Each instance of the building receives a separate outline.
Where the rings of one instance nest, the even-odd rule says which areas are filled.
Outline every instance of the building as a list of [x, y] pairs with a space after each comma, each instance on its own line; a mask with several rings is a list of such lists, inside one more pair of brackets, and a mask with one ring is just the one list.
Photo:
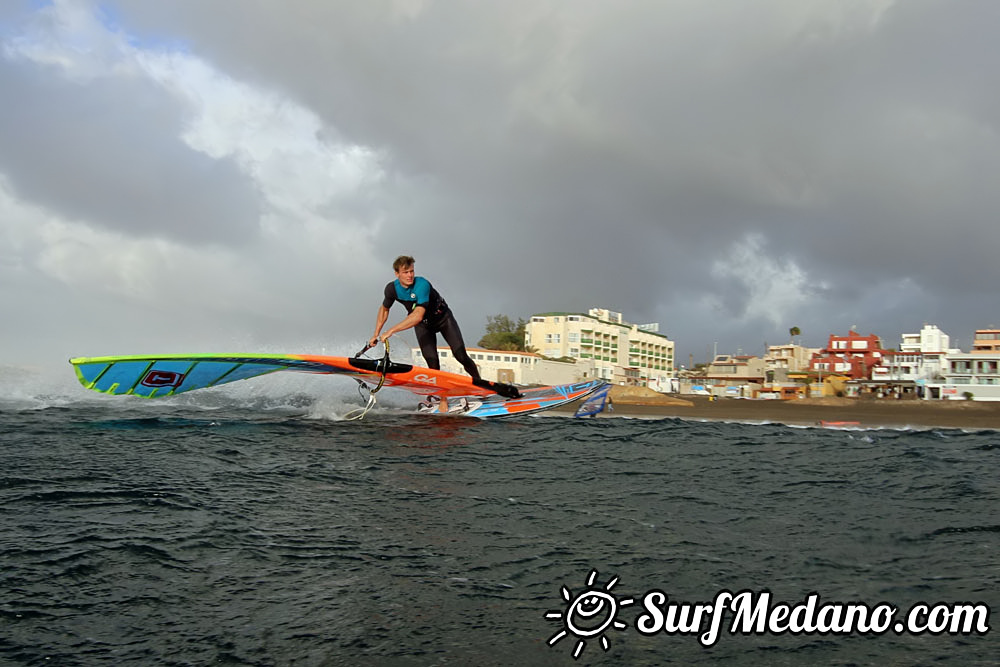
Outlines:
[[768, 346], [764, 359], [766, 369], [770, 374], [773, 381], [784, 381], [788, 372], [797, 372], [807, 369], [812, 358], [819, 350], [812, 348], [807, 348], [790, 342], [789, 344]]
[[[469, 355], [475, 362], [483, 379], [521, 385], [550, 385], [567, 384], [596, 378], [593, 362], [586, 360], [570, 361], [558, 361], [544, 358], [540, 355], [526, 352], [489, 350], [477, 348], [467, 348]], [[442, 370], [465, 375], [465, 370], [455, 359], [449, 347], [440, 345], [437, 349]], [[413, 364], [426, 367], [426, 362], [418, 346], [411, 349]]]
[[705, 376], [726, 380], [735, 380], [745, 382], [754, 382], [761, 383], [765, 380], [766, 364], [764, 359], [751, 355], [717, 355], [713, 361], [708, 367]]
[[826, 373], [835, 373], [845, 375], [854, 380], [870, 380], [873, 368], [882, 365], [885, 351], [882, 347], [880, 338], [872, 333], [864, 337], [852, 330], [845, 336], [830, 335], [827, 346], [810, 360], [809, 369], [819, 374]]
[[976, 330], [972, 349], [972, 353], [977, 354], [993, 354], [1000, 353], [1000, 329], [991, 328], [989, 329], [982, 329]]
[[761, 391], [758, 396], [768, 398], [788, 398], [805, 396], [805, 391], [808, 386], [803, 380], [808, 376], [810, 361], [820, 350], [816, 348], [808, 348], [792, 343], [768, 346], [767, 351], [763, 359], [765, 366], [765, 381]]
[[755, 397], [765, 383], [767, 364], [765, 359], [750, 355], [731, 355], [721, 354], [716, 356], [703, 372], [689, 378], [681, 384], [681, 392], [698, 394], [706, 393], [718, 396], [742, 397], [747, 398]]
[[903, 352], [938, 353], [950, 351], [950, 337], [935, 325], [925, 324], [918, 334], [902, 334], [899, 351]]
[[924, 389], [927, 383], [941, 383], [948, 354], [960, 354], [960, 350], [950, 347], [950, 337], [934, 325], [925, 325], [919, 334], [902, 334], [899, 351], [884, 351], [882, 365], [873, 369], [872, 379], [885, 383], [895, 394], [904, 394], [915, 391], [918, 396], [928, 397]]
[[955, 400], [1000, 401], [1000, 351], [991, 353], [983, 350], [966, 353], [949, 354], [942, 372], [943, 380], [938, 383], [926, 383], [928, 398]]
[[525, 346], [549, 358], [568, 358], [592, 362], [597, 377], [619, 384], [647, 386], [660, 391], [668, 391], [674, 374], [674, 343], [658, 331], [659, 324], [637, 325], [625, 322], [620, 313], [604, 309], [592, 308], [587, 314], [563, 312], [540, 313], [532, 316], [526, 327]]

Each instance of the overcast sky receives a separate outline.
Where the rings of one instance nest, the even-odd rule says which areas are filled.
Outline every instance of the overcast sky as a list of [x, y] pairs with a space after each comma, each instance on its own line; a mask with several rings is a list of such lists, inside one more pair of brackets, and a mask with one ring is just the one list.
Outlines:
[[454, 309], [470, 346], [483, 334], [487, 315], [610, 308], [634, 323], [656, 322], [676, 344], [677, 364], [704, 360], [709, 351], [759, 353], [800, 327], [804, 344], [821, 347], [830, 333], [877, 333], [890, 348], [926, 323], [936, 324], [967, 350], [975, 329], [999, 324], [1000, 176], [1000, 4], [978, 0], [656, 0], [352, 1], [134, 0], [0, 0], [0, 362], [18, 364], [106, 354], [265, 351], [351, 353], [369, 335], [394, 256], [409, 253]]

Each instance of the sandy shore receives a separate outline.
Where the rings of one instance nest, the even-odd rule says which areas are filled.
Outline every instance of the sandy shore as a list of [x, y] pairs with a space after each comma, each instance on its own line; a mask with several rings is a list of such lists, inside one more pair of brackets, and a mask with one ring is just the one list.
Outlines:
[[709, 401], [707, 397], [691, 396], [634, 395], [615, 387], [612, 394], [614, 412], [603, 412], [599, 417], [677, 418], [699, 420], [715, 420], [745, 422], [774, 422], [795, 425], [820, 425], [839, 422], [848, 427], [869, 427], [916, 428], [945, 427], [968, 429], [1000, 429], [1000, 402], [893, 400], [830, 398], [825, 399], [775, 400], [723, 399]]

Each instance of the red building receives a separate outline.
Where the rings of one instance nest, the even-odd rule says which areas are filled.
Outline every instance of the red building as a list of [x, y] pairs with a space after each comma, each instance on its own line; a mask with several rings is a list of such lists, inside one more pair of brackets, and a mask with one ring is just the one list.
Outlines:
[[847, 336], [830, 335], [827, 346], [811, 359], [809, 367], [811, 371], [818, 373], [835, 373], [849, 376], [852, 380], [871, 379], [871, 372], [874, 367], [882, 365], [885, 353], [879, 337], [873, 334], [864, 337], [851, 330]]

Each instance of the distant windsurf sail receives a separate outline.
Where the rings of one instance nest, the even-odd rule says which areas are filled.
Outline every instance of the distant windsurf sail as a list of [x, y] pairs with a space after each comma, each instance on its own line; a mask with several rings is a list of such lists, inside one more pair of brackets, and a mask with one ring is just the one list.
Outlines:
[[575, 413], [574, 417], [588, 417], [598, 414], [603, 411], [608, 400], [608, 396], [611, 386], [610, 384], [606, 384], [592, 394], [580, 406]]

